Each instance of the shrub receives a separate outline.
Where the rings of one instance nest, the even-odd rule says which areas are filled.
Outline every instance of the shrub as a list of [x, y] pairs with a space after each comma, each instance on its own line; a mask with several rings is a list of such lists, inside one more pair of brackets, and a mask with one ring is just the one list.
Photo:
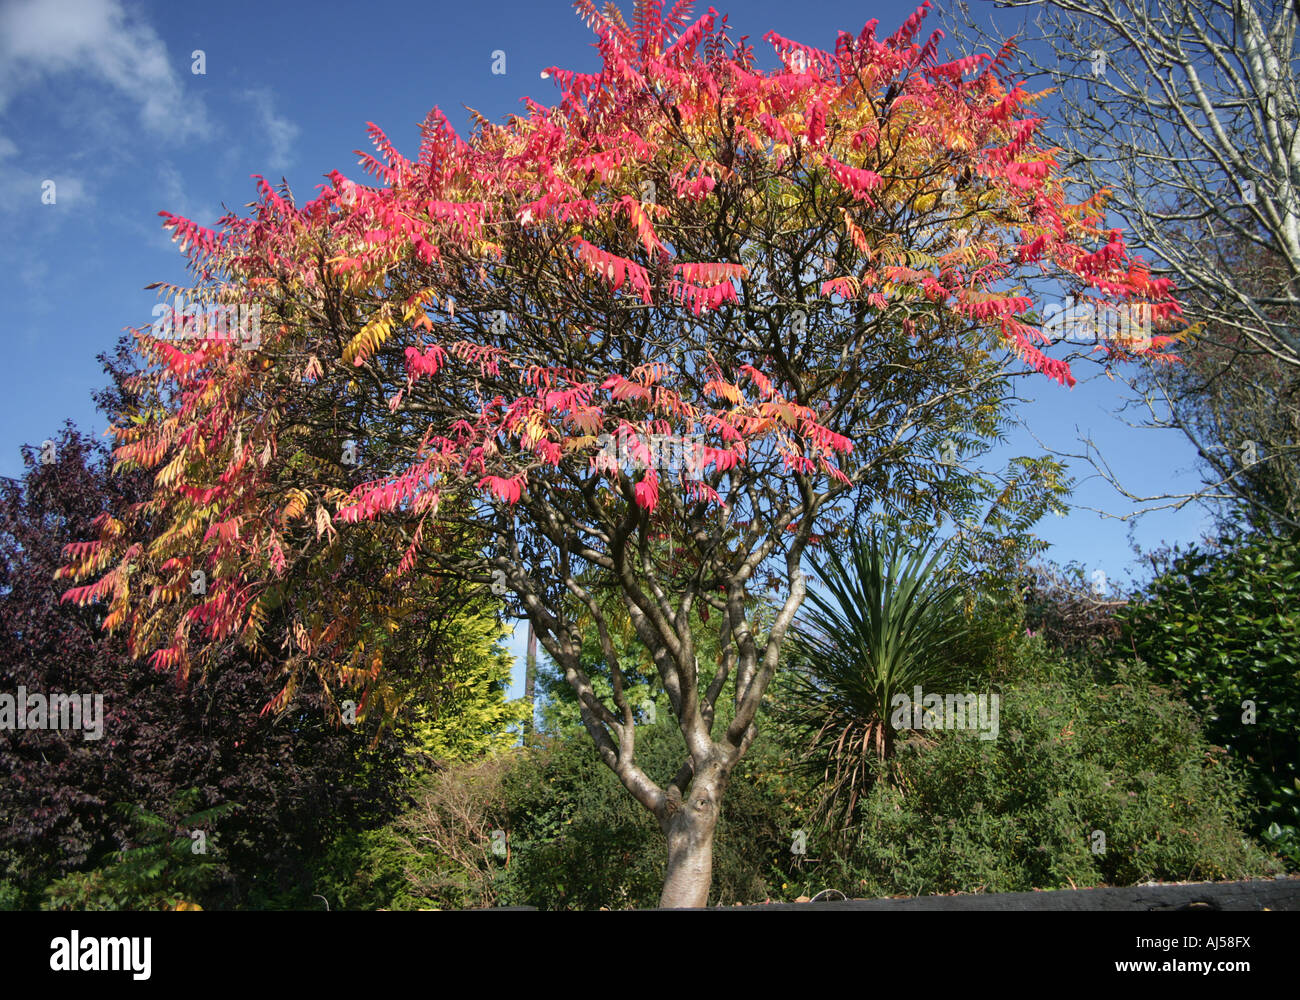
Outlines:
[[877, 783], [863, 805], [852, 852], [817, 863], [801, 876], [805, 892], [832, 884], [852, 895], [921, 894], [1136, 884], [1148, 880], [1208, 880], [1245, 877], [1270, 870], [1270, 859], [1240, 831], [1245, 816], [1240, 775], [1225, 753], [1209, 744], [1188, 707], [1133, 667], [1102, 683], [1085, 668], [1040, 657], [1021, 679], [1003, 690], [997, 740], [981, 740], [974, 734], [940, 732], [900, 745], [894, 765], [895, 784]]
[[1125, 604], [1112, 589], [1099, 593], [1093, 588], [1098, 581], [1090, 578], [1085, 566], [1073, 561], [1062, 568], [1053, 564], [1039, 564], [1022, 569], [1016, 582], [1021, 595], [1026, 626], [1032, 634], [1041, 636], [1049, 647], [1061, 654], [1080, 659], [1097, 659], [1120, 633], [1116, 612]]
[[377, 726], [335, 727], [324, 715], [320, 683], [300, 687], [293, 711], [278, 718], [258, 714], [284, 683], [267, 678], [267, 667], [246, 657], [232, 656], [186, 688], [128, 655], [125, 636], [101, 634], [102, 608], [59, 601], [62, 587], [54, 578], [64, 544], [85, 537], [97, 515], [139, 501], [149, 477], [111, 473], [112, 463], [102, 448], [69, 424], [58, 438], [58, 462], [41, 466], [29, 450], [24, 478], [0, 484], [0, 691], [102, 693], [105, 731], [98, 741], [70, 731], [0, 729], [0, 878], [11, 882], [7, 905], [38, 906], [48, 884], [77, 873], [88, 876], [114, 868], [117, 852], [136, 838], [130, 805], [162, 816], [185, 789], [198, 789], [202, 806], [238, 801], [244, 808], [222, 821], [212, 883], [204, 890], [203, 906], [230, 906], [279, 899], [302, 884], [307, 863], [342, 830], [378, 825], [398, 812], [397, 795], [413, 737], [385, 734], [376, 742]]
[[[411, 909], [530, 905], [545, 909], [643, 908], [657, 906], [665, 867], [666, 844], [652, 817], [637, 805], [603, 764], [583, 732], [572, 730], [474, 764], [450, 766], [415, 787], [413, 807], [383, 829], [340, 837], [314, 874], [315, 891], [325, 896], [333, 908]], [[771, 879], [785, 881], [779, 862], [788, 855], [792, 829], [802, 824], [778, 746], [761, 736], [734, 774], [715, 840], [713, 903], [756, 902], [779, 892]], [[645, 727], [638, 736], [638, 760], [656, 780], [667, 781], [683, 750], [675, 723], [665, 711], [658, 724]], [[493, 850], [493, 833], [504, 834], [505, 857]]]
[[1226, 748], [1246, 771], [1254, 814], [1252, 827], [1296, 864], [1300, 864], [1300, 711], [1300, 533], [1282, 536], [1261, 535], [1225, 540], [1218, 552], [1195, 547], [1156, 563], [1157, 575], [1144, 594], [1120, 615], [1124, 638], [1118, 643], [1118, 656], [1145, 661], [1159, 678], [1175, 685], [1198, 711], [1210, 740]]
[[[733, 777], [715, 841], [713, 904], [757, 903], [838, 889], [851, 897], [1008, 890], [1246, 877], [1274, 870], [1269, 858], [1241, 832], [1245, 815], [1240, 768], [1204, 737], [1191, 708], [1130, 664], [1101, 681], [1085, 665], [1057, 659], [1040, 641], [1021, 638], [1015, 653], [1018, 677], [1002, 687], [997, 741], [957, 732], [921, 731], [897, 745], [889, 782], [876, 782], [862, 801], [845, 849], [815, 830], [802, 803], [810, 790], [792, 767], [799, 748], [783, 746], [768, 724]], [[437, 908], [525, 904], [550, 910], [656, 906], [664, 867], [664, 840], [651, 818], [629, 798], [581, 732], [547, 737], [484, 763], [447, 768], [416, 790], [417, 806], [389, 826], [336, 844], [334, 875], [320, 874], [318, 885], [336, 907]], [[640, 730], [637, 757], [653, 779], [666, 781], [682, 747], [675, 723], [663, 712], [660, 723]], [[499, 828], [507, 837], [508, 858], [493, 855], [490, 835]], [[791, 853], [795, 830], [807, 834], [806, 855]]]
[[46, 889], [43, 909], [75, 910], [197, 909], [196, 899], [217, 879], [221, 868], [207, 853], [205, 842], [202, 850], [197, 849], [195, 833], [210, 837], [214, 822], [239, 808], [231, 803], [195, 811], [202, 794], [196, 788], [179, 793], [165, 817], [131, 803], [119, 804], [118, 811], [127, 816], [135, 831], [134, 844], [116, 853], [113, 863], [89, 872], [73, 872], [54, 882]]
[[[549, 909], [643, 908], [657, 906], [664, 875], [667, 847], [652, 817], [628, 796], [614, 775], [601, 765], [586, 735], [575, 732], [549, 739], [521, 755], [504, 780], [511, 857], [501, 877], [499, 901], [504, 904], [527, 904]], [[788, 829], [796, 815], [778, 783], [766, 780], [776, 747], [760, 738], [733, 773], [715, 837], [711, 904], [759, 901], [772, 893], [767, 875], [789, 843]], [[685, 747], [671, 715], [661, 709], [659, 723], [638, 731], [638, 762], [657, 783], [670, 780]]]

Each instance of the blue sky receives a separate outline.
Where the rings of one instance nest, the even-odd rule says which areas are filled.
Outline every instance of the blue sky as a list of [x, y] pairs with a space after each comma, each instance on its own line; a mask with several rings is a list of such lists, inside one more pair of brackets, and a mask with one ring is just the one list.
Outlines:
[[[411, 157], [418, 149], [418, 122], [437, 104], [467, 133], [465, 104], [494, 120], [517, 110], [524, 94], [549, 104], [556, 91], [538, 75], [548, 65], [595, 68], [590, 34], [565, 1], [332, 3], [229, 0], [214, 4], [96, 0], [0, 0], [0, 284], [6, 391], [0, 395], [0, 476], [21, 474], [20, 445], [49, 438], [68, 417], [99, 435], [105, 424], [88, 397], [104, 380], [94, 355], [110, 349], [124, 328], [149, 323], [156, 296], [143, 287], [154, 281], [186, 282], [180, 256], [161, 226], [160, 209], [212, 226], [227, 207], [239, 208], [254, 198], [253, 173], [286, 180], [304, 201], [332, 168], [359, 178], [353, 149], [368, 148], [365, 123], [373, 120]], [[1183, 440], [1165, 432], [1132, 430], [1116, 418], [1124, 386], [1081, 364], [1073, 391], [1037, 378], [1023, 387], [1036, 400], [1023, 408], [1024, 420], [1045, 445], [1078, 452], [1078, 434], [1094, 436], [1119, 478], [1137, 494], [1194, 489], [1193, 456]], [[852, 4], [841, 0], [741, 0], [729, 6], [714, 2], [762, 53], [766, 31], [830, 49], [837, 29], [857, 31], [870, 16], [892, 31], [915, 6], [891, 0]], [[1076, 560], [1121, 580], [1132, 563], [1127, 524], [1081, 509], [1039, 527], [1058, 563]], [[1138, 523], [1135, 538], [1145, 546], [1196, 539], [1208, 525], [1202, 510], [1152, 513]], [[1073, 502], [1123, 515], [1133, 508], [1108, 486], [1093, 480], [1079, 487]], [[505, 74], [491, 72], [496, 51], [505, 52]], [[206, 73], [194, 74], [194, 50], [202, 50]], [[47, 181], [54, 181], [55, 204], [42, 203]], [[927, 24], [943, 26], [941, 11]]]

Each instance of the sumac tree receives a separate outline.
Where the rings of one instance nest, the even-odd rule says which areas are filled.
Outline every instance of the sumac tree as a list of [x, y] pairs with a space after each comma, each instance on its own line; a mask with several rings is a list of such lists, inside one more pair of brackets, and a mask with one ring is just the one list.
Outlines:
[[[1003, 72], [1008, 51], [942, 63], [939, 31], [920, 39], [928, 2], [887, 38], [873, 21], [825, 51], [769, 34], [774, 69], [713, 10], [692, 22], [689, 3], [637, 2], [633, 26], [580, 0], [602, 62], [594, 73], [549, 69], [561, 96], [498, 125], [479, 118], [468, 142], [434, 109], [413, 162], [371, 125], [378, 156], [361, 156], [374, 185], [333, 174], [319, 197], [302, 206], [264, 182], [252, 217], [227, 216], [218, 233], [167, 215], [198, 278], [190, 296], [261, 306], [260, 351], [211, 338], [182, 345], [140, 333], [155, 389], [168, 405], [119, 436], [118, 461], [161, 470], [148, 513], [171, 527], [170, 548], [130, 549], [115, 520], [71, 554], [68, 575], [92, 580], [68, 592], [73, 601], [109, 600], [108, 625], [130, 628], [135, 649], [165, 668], [201, 663], [214, 642], [257, 638], [265, 595], [311, 564], [312, 533], [285, 536], [305, 514], [321, 536], [363, 529], [389, 541], [395, 573], [427, 569], [509, 594], [573, 689], [600, 757], [667, 836], [665, 907], [704, 906], [709, 895], [712, 835], [730, 774], [754, 738], [756, 714], [808, 585], [803, 566], [808, 547], [882, 515], [930, 522], [985, 502], [1017, 532], [1048, 506], [1055, 469], [1026, 459], [1000, 484], [961, 472], [962, 456], [994, 432], [1012, 374], [1033, 371], [1070, 386], [1069, 365], [1042, 352], [1027, 282], [1057, 278], [1077, 294], [1151, 305], [1159, 323], [1177, 313], [1170, 288], [1129, 257], [1119, 231], [1101, 228], [1101, 199], [1070, 203], [1053, 152], [1036, 145], [1033, 97]], [[621, 602], [658, 673], [685, 740], [686, 757], [670, 782], [654, 782], [636, 762], [636, 724], [603, 608], [611, 596]], [[285, 413], [316, 390], [317, 449], [294, 484]], [[487, 534], [475, 553], [447, 544], [428, 552], [433, 518]], [[584, 622], [597, 632], [612, 696], [600, 699], [582, 660]], [[182, 573], [206, 565], [215, 581], [202, 603], [176, 592]], [[330, 655], [352, 657], [361, 638], [353, 615], [330, 631]], [[344, 454], [357, 460], [350, 489], [316, 475]], [[715, 631], [716, 662], [700, 663], [695, 620]], [[724, 695], [734, 700], [725, 731], [714, 731], [715, 708]], [[320, 668], [326, 659], [319, 642], [294, 665]], [[361, 663], [381, 667], [382, 647], [370, 636]], [[766, 627], [755, 627], [750, 599], [763, 597]]]

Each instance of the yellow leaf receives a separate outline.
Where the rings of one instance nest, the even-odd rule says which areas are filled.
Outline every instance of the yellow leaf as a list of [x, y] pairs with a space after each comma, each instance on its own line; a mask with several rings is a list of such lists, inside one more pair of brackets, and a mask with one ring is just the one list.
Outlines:
[[374, 353], [388, 338], [391, 332], [392, 322], [389, 308], [386, 304], [381, 310], [366, 323], [358, 334], [352, 339], [344, 350], [342, 358], [345, 363], [353, 363]]
[[292, 489], [289, 495], [289, 500], [281, 514], [282, 520], [286, 523], [296, 519], [304, 514], [307, 501], [307, 494], [299, 489]]

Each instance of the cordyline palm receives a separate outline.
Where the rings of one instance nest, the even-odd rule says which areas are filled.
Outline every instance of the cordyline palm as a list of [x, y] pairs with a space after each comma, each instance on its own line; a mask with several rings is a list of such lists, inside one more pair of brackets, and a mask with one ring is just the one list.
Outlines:
[[880, 765], [889, 757], [894, 737], [890, 724], [891, 699], [900, 692], [911, 696], [916, 685], [926, 689], [952, 673], [946, 653], [965, 627], [959, 601], [961, 584], [945, 582], [938, 571], [946, 545], [911, 544], [905, 539], [882, 539], [874, 531], [854, 542], [843, 556], [831, 551], [815, 569], [824, 587], [810, 590], [792, 646], [798, 670], [791, 684], [787, 721], [799, 737], [805, 766], [824, 782], [816, 810], [817, 817], [835, 826], [850, 819], [860, 797], [868, 790]]

